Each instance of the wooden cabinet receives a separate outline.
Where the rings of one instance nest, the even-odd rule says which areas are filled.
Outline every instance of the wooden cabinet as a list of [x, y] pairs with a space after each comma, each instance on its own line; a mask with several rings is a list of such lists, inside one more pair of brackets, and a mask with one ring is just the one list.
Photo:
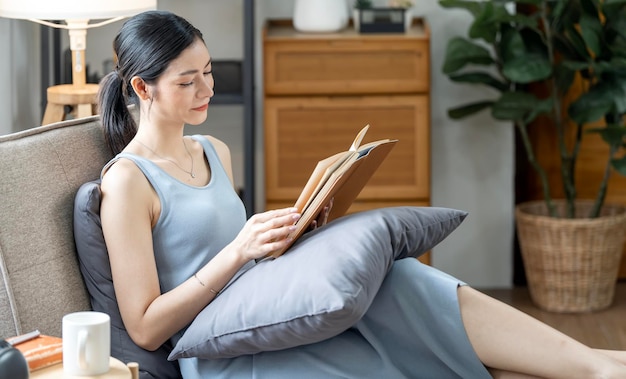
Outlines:
[[294, 30], [290, 22], [283, 20], [274, 20], [267, 23], [263, 33], [264, 73], [264, 121], [266, 210], [293, 205], [317, 162], [330, 155], [348, 149], [354, 137], [363, 126], [369, 124], [370, 128], [362, 143], [379, 139], [390, 138], [400, 140], [350, 208], [351, 212], [387, 206], [408, 205], [430, 205], [430, 98], [429, 30], [424, 22], [416, 19], [411, 30], [403, 34], [359, 34], [349, 28], [338, 33], [320, 34], [300, 33]]

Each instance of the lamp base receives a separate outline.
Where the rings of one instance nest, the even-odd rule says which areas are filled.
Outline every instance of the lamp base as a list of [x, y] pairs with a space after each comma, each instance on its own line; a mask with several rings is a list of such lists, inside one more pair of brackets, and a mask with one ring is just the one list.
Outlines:
[[99, 86], [96, 84], [83, 84], [81, 85], [67, 84], [51, 86], [47, 90], [47, 104], [42, 123], [44, 125], [65, 120], [68, 115], [65, 110], [65, 106], [70, 106], [74, 107], [73, 117], [78, 118], [87, 117], [96, 114], [97, 96]]

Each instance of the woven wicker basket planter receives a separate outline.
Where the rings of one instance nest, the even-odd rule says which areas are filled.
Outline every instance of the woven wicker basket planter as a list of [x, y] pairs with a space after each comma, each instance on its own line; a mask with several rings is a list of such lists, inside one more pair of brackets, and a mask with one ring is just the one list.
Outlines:
[[[619, 205], [605, 205], [601, 217], [593, 219], [585, 218], [593, 202], [577, 201], [577, 218], [571, 219], [548, 217], [544, 201], [521, 203], [516, 208], [516, 222], [520, 245], [531, 298], [536, 305], [545, 310], [556, 312], [583, 312], [599, 310], [609, 307], [613, 300], [616, 282], [626, 234], [626, 207]], [[564, 202], [556, 201], [557, 206], [563, 215]]]

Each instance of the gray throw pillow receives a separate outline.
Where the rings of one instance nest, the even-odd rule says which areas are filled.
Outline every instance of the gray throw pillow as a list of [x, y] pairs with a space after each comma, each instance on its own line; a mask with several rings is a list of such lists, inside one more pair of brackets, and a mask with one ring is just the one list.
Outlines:
[[320, 341], [339, 334], [355, 324], [365, 314], [394, 260], [410, 257], [417, 257], [429, 250], [449, 235], [466, 218], [467, 212], [452, 209], [429, 207], [390, 207], [347, 215], [304, 235], [282, 256], [274, 260], [263, 260], [232, 282], [197, 316], [174, 347], [169, 359], [196, 357], [209, 359], [226, 358], [265, 351], [278, 350]]
[[110, 316], [111, 326], [111, 355], [125, 363], [134, 362], [139, 363], [140, 379], [157, 378], [172, 379], [182, 378], [177, 362], [171, 362], [166, 359], [173, 348], [169, 342], [154, 351], [148, 351], [141, 348], [132, 341], [125, 328], [118, 307], [113, 285], [108, 254], [102, 231], [99, 213], [100, 209], [100, 190], [99, 181], [93, 181], [84, 184], [80, 187], [75, 197], [74, 212], [74, 235], [82, 275], [90, 296], [91, 305], [93, 310], [106, 313]]

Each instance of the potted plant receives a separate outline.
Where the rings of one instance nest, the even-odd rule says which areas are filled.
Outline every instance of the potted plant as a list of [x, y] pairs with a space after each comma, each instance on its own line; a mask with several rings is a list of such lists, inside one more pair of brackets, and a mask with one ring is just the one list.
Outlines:
[[[587, 311], [605, 308], [611, 304], [626, 230], [626, 212], [624, 206], [605, 203], [608, 180], [614, 170], [626, 175], [626, 159], [623, 155], [626, 131], [626, 2], [619, 0], [527, 0], [507, 1], [439, 0], [440, 5], [447, 8], [461, 8], [470, 12], [474, 19], [469, 29], [468, 38], [456, 37], [448, 41], [443, 71], [454, 82], [492, 87], [498, 96], [449, 109], [450, 118], [460, 119], [488, 109], [494, 119], [509, 121], [515, 126], [530, 165], [534, 168], [542, 185], [543, 201], [519, 204], [516, 208], [516, 222], [524, 266], [532, 299], [541, 308], [553, 311]], [[589, 133], [599, 133], [608, 146], [604, 175], [594, 199], [577, 199], [575, 172], [581, 141]], [[539, 116], [549, 119], [555, 132], [560, 159], [560, 177], [565, 199], [553, 199], [545, 168], [538, 163], [528, 131]], [[582, 92], [575, 94], [570, 90], [577, 81], [584, 83]], [[522, 5], [533, 10], [522, 14], [514, 12]], [[537, 96], [536, 86], [544, 87], [546, 96]], [[603, 120], [603, 126], [591, 128], [588, 124]], [[591, 277], [581, 277], [586, 272]]]

